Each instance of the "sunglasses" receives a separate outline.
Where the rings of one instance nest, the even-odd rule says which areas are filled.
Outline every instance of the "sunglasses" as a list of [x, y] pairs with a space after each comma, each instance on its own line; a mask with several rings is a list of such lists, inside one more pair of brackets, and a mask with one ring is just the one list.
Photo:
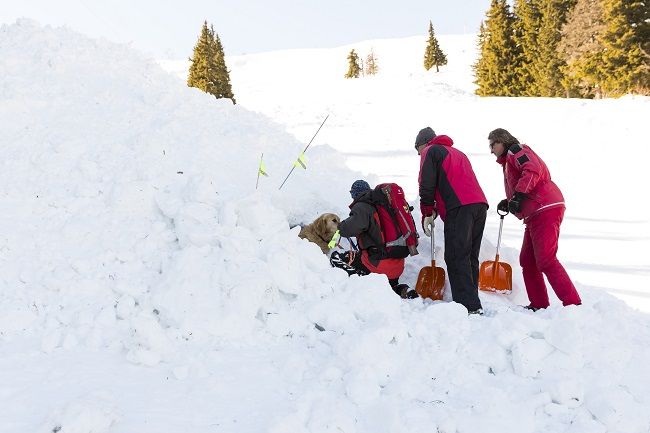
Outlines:
[[490, 149], [493, 149], [494, 147], [498, 142], [494, 141], [490, 141], [489, 144]]

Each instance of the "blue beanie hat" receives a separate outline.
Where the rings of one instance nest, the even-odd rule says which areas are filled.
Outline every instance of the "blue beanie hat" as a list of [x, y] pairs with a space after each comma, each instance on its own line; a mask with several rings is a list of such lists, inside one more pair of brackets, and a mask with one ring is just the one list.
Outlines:
[[350, 192], [352, 199], [355, 199], [361, 195], [362, 193], [371, 189], [369, 184], [366, 181], [362, 180], [356, 180], [352, 185], [350, 191]]

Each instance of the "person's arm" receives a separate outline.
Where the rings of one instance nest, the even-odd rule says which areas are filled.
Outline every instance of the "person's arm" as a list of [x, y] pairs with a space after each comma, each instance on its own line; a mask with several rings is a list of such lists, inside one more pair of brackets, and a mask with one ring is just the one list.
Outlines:
[[519, 179], [518, 179], [514, 188], [515, 193], [526, 194], [530, 193], [537, 185], [539, 183], [541, 168], [537, 161], [537, 158], [531, 158], [525, 148], [513, 155], [514, 159], [514, 163], [520, 173]]
[[360, 234], [369, 229], [370, 219], [372, 216], [372, 206], [365, 203], [357, 203], [352, 208], [349, 217], [339, 223], [338, 229], [342, 237], [356, 237]]
[[419, 179], [420, 208], [423, 219], [428, 216], [437, 215], [437, 211], [435, 205], [435, 193], [437, 188], [438, 174], [440, 167], [440, 158], [435, 145], [428, 148], [426, 153], [422, 155]]
[[540, 179], [541, 168], [538, 162], [538, 159], [529, 154], [526, 149], [522, 148], [510, 157], [520, 175], [514, 186], [514, 192], [508, 203], [508, 207], [509, 211], [515, 214], [521, 212], [522, 206], [522, 202], [527, 198], [527, 194], [533, 190], [537, 185]]

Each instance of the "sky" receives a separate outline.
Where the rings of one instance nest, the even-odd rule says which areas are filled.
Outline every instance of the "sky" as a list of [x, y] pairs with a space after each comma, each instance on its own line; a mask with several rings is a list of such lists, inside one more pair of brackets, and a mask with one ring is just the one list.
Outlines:
[[406, 37], [426, 33], [429, 19], [433, 23], [436, 33], [443, 34], [476, 33], [489, 5], [489, 0], [463, 0], [459, 1], [431, 0], [411, 0], [396, 2], [392, 0], [358, 1], [351, 2], [343, 0], [315, 1], [281, 0], [272, 1], [260, 0], [229, 1], [223, 0], [194, 0], [183, 2], [168, 0], [110, 0], [64, 0], [53, 2], [49, 0], [25, 0], [18, 2], [5, 2], [0, 9], [0, 23], [13, 23], [17, 18], [24, 17], [35, 19], [42, 24], [65, 25], [90, 36], [102, 36], [112, 41], [126, 43], [141, 51], [159, 58], [183, 58], [190, 56], [204, 19], [213, 24], [222, 41], [227, 55], [233, 55], [293, 48], [318, 48], [333, 47], [371, 39]]

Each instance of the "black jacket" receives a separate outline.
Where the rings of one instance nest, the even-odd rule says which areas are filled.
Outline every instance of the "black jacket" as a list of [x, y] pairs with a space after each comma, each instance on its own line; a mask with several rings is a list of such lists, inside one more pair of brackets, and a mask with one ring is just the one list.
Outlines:
[[361, 249], [368, 250], [368, 254], [370, 258], [380, 258], [382, 248], [381, 233], [379, 225], [374, 217], [376, 210], [375, 206], [370, 203], [372, 190], [364, 193], [355, 200], [350, 206], [350, 216], [344, 220], [340, 222], [338, 228], [342, 237], [356, 237]]

